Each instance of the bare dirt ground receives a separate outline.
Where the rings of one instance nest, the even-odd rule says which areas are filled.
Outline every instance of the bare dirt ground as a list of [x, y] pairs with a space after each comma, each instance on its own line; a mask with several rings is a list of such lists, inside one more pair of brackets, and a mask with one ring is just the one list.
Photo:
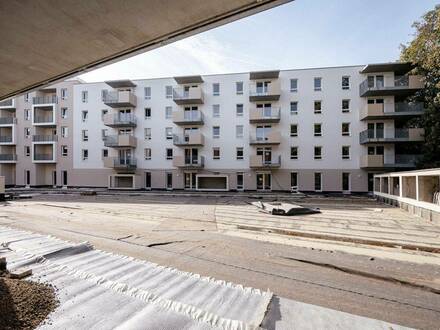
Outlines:
[[437, 328], [440, 320], [440, 254], [426, 251], [436, 251], [440, 246], [440, 227], [410, 215], [402, 210], [380, 204], [365, 198], [309, 198], [298, 201], [302, 204], [321, 208], [322, 214], [293, 217], [281, 217], [264, 214], [248, 204], [252, 199], [230, 195], [225, 197], [209, 196], [190, 197], [180, 196], [156, 196], [151, 193], [137, 196], [114, 196], [42, 195], [26, 200], [19, 200], [6, 203], [0, 209], [0, 224], [52, 235], [72, 241], [89, 241], [98, 248], [245, 285], [270, 290], [280, 296], [368, 317], [417, 328]]

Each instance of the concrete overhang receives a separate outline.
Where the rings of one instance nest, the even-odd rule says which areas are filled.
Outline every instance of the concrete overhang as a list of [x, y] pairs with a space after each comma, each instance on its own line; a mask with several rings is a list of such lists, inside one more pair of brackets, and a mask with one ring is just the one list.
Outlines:
[[135, 85], [131, 80], [113, 80], [111, 81], [105, 81], [106, 84], [113, 88], [118, 89], [116, 88], [132, 87], [136, 87], [136, 83]]
[[280, 70], [272, 70], [270, 71], [262, 71], [250, 72], [250, 80], [267, 79], [276, 79], [280, 76], [279, 75]]
[[390, 63], [385, 63], [369, 64], [364, 67], [360, 72], [360, 73], [364, 74], [368, 73], [385, 72], [394, 72], [395, 74], [402, 75], [407, 73], [412, 70], [415, 66], [411, 63], [407, 62], [392, 62]]
[[197, 84], [202, 83], [204, 82], [202, 77], [200, 75], [196, 75], [194, 76], [186, 76], [174, 77], [174, 78], [178, 85], [179, 84], [191, 84], [195, 83]]
[[0, 54], [0, 100], [37, 89], [97, 68], [170, 43], [201, 32], [291, 1], [287, 0], [197, 0], [162, 1], [154, 0], [65, 0], [61, 2], [50, 0], [29, 1], [9, 0], [0, 2], [0, 37], [2, 41], [2, 50]]

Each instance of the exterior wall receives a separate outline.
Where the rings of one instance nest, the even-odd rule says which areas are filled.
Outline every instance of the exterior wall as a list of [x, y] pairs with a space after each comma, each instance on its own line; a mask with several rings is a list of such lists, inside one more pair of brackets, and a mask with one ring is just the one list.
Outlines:
[[[183, 112], [185, 105], [179, 105], [165, 95], [166, 86], [180, 87], [173, 78], [134, 80], [135, 87], [130, 87], [135, 99], [128, 100], [134, 107], [111, 108], [102, 101], [102, 90], [113, 91], [106, 82], [86, 83], [75, 81], [68, 81], [52, 86], [58, 97], [56, 109], [56, 129], [59, 140], [55, 143], [56, 164], [37, 164], [32, 162], [32, 157], [24, 156], [25, 145], [32, 146], [32, 139], [24, 139], [24, 127], [31, 127], [32, 134], [49, 134], [53, 129], [33, 126], [32, 120], [24, 121], [24, 109], [32, 109], [32, 97], [40, 92], [30, 93], [28, 103], [22, 95], [16, 99], [17, 135], [16, 151], [17, 164], [0, 164], [0, 170], [7, 183], [23, 186], [25, 182], [25, 170], [31, 170], [31, 186], [52, 185], [52, 172], [57, 172], [57, 186], [62, 184], [62, 171], [68, 171], [68, 185], [78, 187], [107, 187], [110, 175], [121, 173], [136, 175], [136, 188], [145, 188], [145, 172], [151, 172], [151, 189], [166, 189], [167, 173], [172, 173], [172, 189], [184, 189], [184, 172], [227, 175], [229, 189], [237, 190], [237, 172], [243, 173], [244, 190], [257, 190], [257, 173], [272, 173], [271, 190], [290, 190], [291, 172], [297, 172], [299, 191], [315, 191], [314, 173], [322, 173], [322, 191], [342, 192], [342, 173], [350, 173], [350, 192], [364, 192], [368, 190], [368, 171], [360, 169], [360, 158], [367, 155], [368, 145], [359, 144], [359, 133], [367, 128], [368, 123], [383, 122], [387, 131], [394, 131], [394, 119], [360, 121], [360, 111], [366, 107], [368, 98], [359, 96], [359, 86], [368, 76], [360, 73], [362, 66], [291, 70], [281, 70], [275, 84], [280, 88], [280, 99], [272, 102], [250, 102], [249, 93], [251, 86], [255, 87], [255, 80], [250, 80], [250, 73], [244, 73], [202, 76], [203, 82], [199, 85], [203, 91], [203, 104], [196, 105], [203, 115], [204, 124], [197, 127], [204, 136], [203, 145], [198, 147], [199, 155], [204, 157], [204, 167], [198, 170], [184, 170], [173, 166], [172, 160], [166, 160], [166, 148], [173, 148], [173, 156], [184, 156], [184, 147], [174, 146], [172, 139], [166, 139], [165, 128], [170, 126], [175, 134], [183, 134], [185, 126], [173, 124], [173, 115], [166, 119], [166, 107], [171, 107], [173, 112]], [[108, 157], [118, 157], [118, 149], [105, 147], [101, 131], [106, 130], [108, 135], [117, 135], [118, 129], [104, 125], [102, 110], [106, 110], [108, 114], [116, 114], [119, 109], [131, 109], [137, 121], [132, 133], [137, 140], [132, 156], [137, 162], [135, 170], [119, 170], [104, 167], [103, 150], [108, 149]], [[281, 164], [278, 168], [257, 170], [249, 167], [250, 157], [256, 155], [257, 146], [250, 144], [250, 136], [255, 135], [257, 125], [272, 125], [272, 131], [280, 135], [280, 144], [271, 146], [273, 159], [281, 155]], [[250, 113], [257, 103], [271, 103], [273, 108], [281, 108], [279, 123], [255, 124], [249, 122]], [[384, 144], [384, 163], [395, 163], [394, 143]], [[384, 96], [384, 112], [394, 112], [394, 96]], [[394, 83], [394, 73], [383, 73], [386, 87]], [[314, 146], [322, 146], [322, 160], [314, 160]], [[322, 91], [314, 91], [314, 77], [322, 78]], [[343, 76], [350, 76], [350, 88], [343, 90], [341, 85]], [[342, 123], [350, 123], [350, 136], [342, 136]], [[290, 124], [298, 124], [298, 137], [290, 137]], [[350, 146], [350, 159], [342, 159], [342, 146]], [[314, 137], [314, 124], [322, 124], [322, 136]], [[290, 159], [290, 150], [293, 146], [298, 148], [298, 160]], [[350, 100], [350, 112], [342, 112], [342, 102], [346, 99]], [[314, 101], [321, 101], [322, 109], [320, 114], [314, 114]], [[236, 95], [236, 82], [243, 82], [243, 95]], [[243, 147], [243, 160], [236, 160], [236, 147]], [[290, 91], [290, 79], [298, 79], [297, 91]], [[220, 95], [213, 96], [213, 83], [220, 83]], [[236, 116], [236, 104], [243, 104], [243, 116]], [[236, 137], [236, 125], [243, 125], [243, 137]], [[213, 126], [220, 126], [220, 138], [213, 138]], [[220, 159], [213, 159], [212, 154], [215, 147], [220, 147]], [[298, 111], [293, 115], [290, 110], [290, 102], [297, 102]], [[144, 98], [144, 87], [151, 87], [151, 99]], [[61, 100], [60, 88], [68, 88], [67, 99]], [[144, 148], [151, 148], [151, 160], [145, 160]], [[68, 108], [68, 118], [61, 119], [61, 110], [64, 106]], [[151, 128], [151, 140], [146, 140], [144, 136], [145, 128]], [[214, 104], [220, 107], [220, 117], [213, 117]], [[68, 137], [61, 137], [61, 126], [68, 127]], [[62, 156], [60, 148], [64, 145], [68, 147], [68, 156]], [[88, 130], [88, 141], [82, 141], [82, 130]], [[88, 150], [88, 160], [81, 159], [83, 149]], [[145, 118], [145, 108], [151, 108], [151, 118]], [[87, 103], [82, 100], [82, 91], [88, 92]], [[82, 121], [82, 111], [88, 111], [87, 121]], [[2, 151], [7, 146], [0, 146]]]

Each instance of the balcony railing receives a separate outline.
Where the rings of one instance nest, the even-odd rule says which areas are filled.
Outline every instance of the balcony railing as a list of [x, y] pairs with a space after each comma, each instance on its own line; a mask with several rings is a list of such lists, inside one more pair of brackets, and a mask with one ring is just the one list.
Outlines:
[[16, 161], [17, 159], [17, 155], [15, 154], [0, 154], [0, 161]]
[[0, 125], [4, 125], [15, 124], [17, 123], [17, 118], [15, 117], [4, 117], [0, 118]]
[[52, 161], [53, 159], [53, 155], [51, 154], [34, 154], [33, 160], [36, 161]]
[[41, 116], [43, 115], [38, 116], [38, 115], [33, 118], [33, 123], [36, 124], [40, 124], [53, 123], [54, 117], [52, 113], [51, 115], [47, 115]]
[[108, 158], [104, 160], [104, 164], [106, 167], [118, 169], [136, 169], [137, 165], [137, 160], [133, 158], [108, 157], [110, 158]]
[[395, 157], [395, 162], [396, 164], [400, 164], [414, 166], [420, 158], [421, 157], [420, 155], [408, 154], [396, 154]]
[[367, 79], [360, 84], [359, 89], [360, 95], [361, 97], [368, 96], [393, 95], [397, 95], [401, 94], [404, 95], [414, 91], [414, 90], [423, 88], [423, 83], [422, 76], [414, 75], [407, 75], [396, 78], [391, 86], [387, 86], [382, 82], [372, 82]]
[[117, 135], [105, 136], [104, 141], [104, 145], [107, 147], [128, 147], [135, 148], [137, 143], [137, 139], [134, 136], [126, 134], [119, 134], [121, 135]]
[[179, 146], [199, 145], [203, 145], [204, 143], [204, 135], [199, 132], [191, 132], [193, 133], [183, 134], [173, 134], [173, 144]]
[[108, 92], [108, 91], [102, 95], [102, 99], [103, 103], [111, 107], [136, 107], [137, 103], [137, 100], [135, 94], [130, 91], [112, 91]]
[[367, 143], [382, 142], [400, 142], [409, 141], [407, 142], [416, 141], [423, 141], [423, 137], [424, 131], [422, 128], [396, 128], [394, 129], [386, 129], [380, 130], [368, 129], [360, 132], [360, 143], [362, 144]]
[[13, 139], [13, 137], [11, 136], [0, 136], [0, 143], [12, 143]]
[[252, 168], [277, 168], [281, 166], [281, 158], [280, 154], [278, 157], [275, 156], [268, 159], [262, 155], [251, 155], [250, 157], [249, 166]]
[[58, 136], [56, 135], [33, 135], [32, 137], [32, 141], [35, 142], [54, 142], [58, 141]]
[[172, 118], [174, 123], [180, 125], [203, 125], [204, 121], [204, 117], [202, 112], [199, 110], [192, 110], [190, 111], [174, 111], [173, 114]]
[[263, 135], [251, 135], [250, 138], [250, 144], [258, 145], [259, 144], [280, 144], [281, 142], [281, 136], [279, 132], [278, 131], [274, 131]]
[[249, 91], [249, 99], [251, 102], [260, 101], [275, 101], [279, 100], [280, 94], [281, 93], [280, 88], [280, 84], [278, 80], [276, 80], [271, 82], [265, 86], [261, 86], [254, 82], [250, 84]]
[[108, 126], [113, 127], [121, 126], [132, 127], [136, 126], [137, 120], [134, 114], [107, 114], [104, 118], [104, 125]]
[[0, 102], [0, 107], [14, 107], [14, 100], [12, 99], [8, 99], [10, 100], [4, 100]]
[[181, 87], [173, 88], [173, 99], [176, 104], [202, 104], [203, 102], [203, 91], [201, 87], [197, 86], [198, 87], [193, 87], [187, 88]]
[[204, 156], [195, 157], [179, 156], [175, 156], [173, 159], [173, 166], [177, 167], [194, 168], [200, 168], [204, 167]]
[[52, 95], [48, 96], [43, 96], [33, 97], [32, 102], [34, 105], [41, 104], [54, 104], [58, 103], [58, 99], [56, 95]]
[[280, 115], [281, 109], [278, 107], [272, 107], [270, 108], [255, 108], [250, 110], [250, 115], [249, 119], [250, 123], [261, 123], [266, 122], [270, 123], [275, 122], [279, 122], [280, 120]]
[[408, 112], [420, 112], [420, 113], [424, 112], [424, 104], [421, 102], [407, 103], [409, 102], [396, 102], [395, 105], [395, 112], [403, 113]]

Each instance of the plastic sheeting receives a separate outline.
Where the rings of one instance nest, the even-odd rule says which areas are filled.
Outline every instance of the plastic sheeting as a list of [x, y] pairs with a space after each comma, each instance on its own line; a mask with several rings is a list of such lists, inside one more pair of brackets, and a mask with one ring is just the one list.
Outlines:
[[262, 322], [272, 296], [271, 293], [230, 283], [127, 257], [96, 250], [88, 243], [75, 244], [50, 237], [0, 226], [0, 256], [6, 256], [9, 270], [24, 267], [31, 267], [34, 273], [29, 279], [50, 283], [56, 287], [60, 305], [50, 316], [50, 321], [41, 326], [42, 329], [80, 329], [188, 329], [229, 329], [234, 330], [257, 329]]

